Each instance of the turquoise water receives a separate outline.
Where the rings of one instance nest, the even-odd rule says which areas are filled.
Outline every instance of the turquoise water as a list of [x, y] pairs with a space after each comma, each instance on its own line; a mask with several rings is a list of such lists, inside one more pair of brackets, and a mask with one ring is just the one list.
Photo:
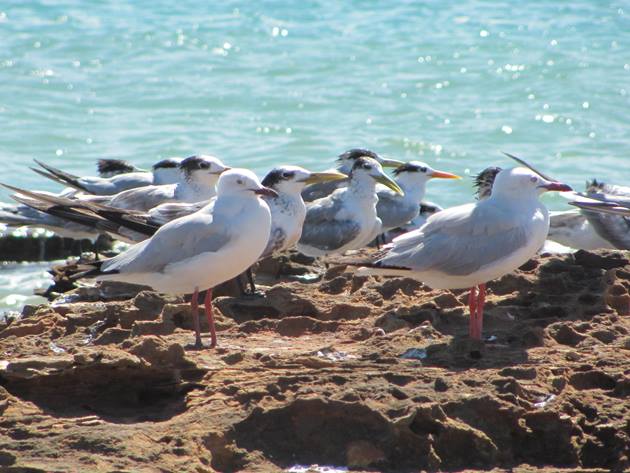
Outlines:
[[[579, 188], [589, 176], [617, 182], [630, 179], [627, 169], [630, 135], [627, 115], [630, 103], [630, 5], [626, 2], [503, 2], [499, 1], [387, 2], [224, 2], [181, 1], [35, 2], [6, 0], [0, 4], [0, 102], [2, 178], [15, 184], [49, 190], [59, 189], [26, 169], [33, 157], [77, 173], [92, 173], [97, 157], [125, 158], [146, 167], [161, 157], [205, 152], [218, 155], [231, 165], [250, 167], [262, 175], [273, 164], [290, 163], [320, 169], [328, 167], [337, 153], [361, 145], [400, 159], [422, 159], [440, 168], [462, 174], [474, 172], [490, 164], [509, 165], [498, 151], [506, 150], [525, 157], [553, 175]], [[445, 206], [470, 200], [470, 180], [431, 184], [428, 197]], [[550, 207], [563, 208], [561, 198], [549, 198]]]

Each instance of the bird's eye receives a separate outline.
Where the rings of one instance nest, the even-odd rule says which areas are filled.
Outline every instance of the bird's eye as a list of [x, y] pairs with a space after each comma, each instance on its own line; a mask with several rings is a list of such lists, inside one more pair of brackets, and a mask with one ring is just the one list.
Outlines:
[[531, 177], [530, 180], [532, 183], [536, 183], [538, 182], [538, 178], [536, 177]]
[[200, 166], [201, 169], [208, 169], [210, 168], [210, 164], [208, 163], [201, 163]]
[[282, 173], [282, 177], [285, 179], [289, 179], [293, 177], [293, 173], [287, 171]]
[[244, 182], [240, 179], [238, 179], [237, 182], [237, 184], [242, 185], [243, 183]]
[[370, 165], [365, 165], [364, 168], [368, 170], [371, 170], [372, 168], [372, 166]]
[[425, 167], [420, 167], [420, 171], [423, 173], [426, 173], [427, 172], [427, 168]]

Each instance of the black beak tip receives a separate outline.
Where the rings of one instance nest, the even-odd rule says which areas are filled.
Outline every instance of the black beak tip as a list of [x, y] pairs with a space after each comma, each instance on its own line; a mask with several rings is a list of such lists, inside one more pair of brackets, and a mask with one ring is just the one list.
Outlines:
[[253, 190], [254, 193], [258, 195], [272, 197], [278, 197], [278, 193], [274, 190], [268, 187], [261, 187], [263, 188]]

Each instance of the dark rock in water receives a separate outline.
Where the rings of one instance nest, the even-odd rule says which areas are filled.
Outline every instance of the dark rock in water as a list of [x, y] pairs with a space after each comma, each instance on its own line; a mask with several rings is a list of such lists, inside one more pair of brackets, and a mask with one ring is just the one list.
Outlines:
[[36, 234], [30, 232], [25, 235], [15, 235], [7, 233], [0, 235], [0, 260], [5, 261], [46, 261], [57, 260], [74, 256], [79, 256], [84, 252], [92, 252], [96, 249], [101, 252], [111, 248], [112, 240], [106, 236], [100, 237], [94, 246], [90, 240], [81, 240], [81, 241], [55, 236], [36, 236]]

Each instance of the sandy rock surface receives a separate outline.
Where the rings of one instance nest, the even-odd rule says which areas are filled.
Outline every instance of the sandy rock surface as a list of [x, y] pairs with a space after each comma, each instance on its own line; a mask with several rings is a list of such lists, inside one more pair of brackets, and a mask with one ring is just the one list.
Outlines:
[[329, 465], [358, 471], [483, 470], [506, 471], [626, 471], [630, 469], [630, 260], [621, 252], [578, 253], [574, 255], [536, 258], [514, 273], [490, 284], [484, 323], [485, 343], [475, 344], [467, 340], [466, 292], [432, 291], [409, 279], [356, 278], [342, 266], [323, 267], [297, 257], [266, 262], [258, 269], [264, 297], [217, 297], [214, 303], [219, 333], [219, 348], [194, 351], [191, 315], [185, 300], [119, 285], [83, 288], [49, 305], [26, 307], [21, 318], [9, 320], [0, 329], [0, 471], [48, 472], [53, 471], [248, 471], [298, 471], [296, 466]]

